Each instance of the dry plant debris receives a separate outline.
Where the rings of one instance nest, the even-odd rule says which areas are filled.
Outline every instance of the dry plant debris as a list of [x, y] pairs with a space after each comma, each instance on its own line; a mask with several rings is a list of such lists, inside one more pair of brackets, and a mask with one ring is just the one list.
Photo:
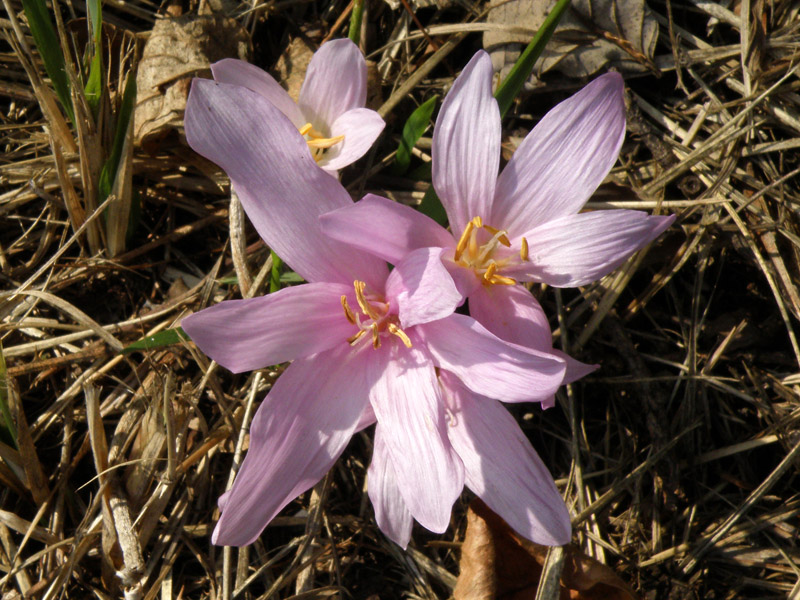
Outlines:
[[[242, 376], [224, 372], [188, 343], [122, 354], [127, 344], [176, 326], [185, 315], [222, 299], [262, 294], [270, 276], [269, 252], [248, 224], [229, 214], [230, 194], [223, 174], [179, 144], [132, 152], [132, 187], [141, 207], [125, 251], [112, 258], [86, 234], [103, 212], [91, 207], [78, 228], [69, 215], [86, 174], [75, 133], [57, 110], [26, 25], [18, 0], [4, 2], [0, 128], [0, 335], [6, 366], [4, 390], [16, 438], [0, 437], [0, 594], [4, 600], [20, 598], [447, 598], [455, 590], [460, 547], [466, 542], [468, 496], [456, 507], [450, 532], [436, 537], [416, 529], [411, 549], [404, 554], [380, 535], [372, 519], [363, 484], [372, 449], [367, 435], [356, 438], [333, 471], [314, 491], [292, 503], [251, 548], [216, 548], [209, 543], [220, 496], [247, 446], [249, 418], [282, 367]], [[562, 391], [558, 407], [543, 413], [520, 405], [513, 409], [561, 487], [574, 516], [574, 542], [582, 553], [607, 566], [641, 598], [785, 598], [800, 595], [798, 460], [800, 436], [799, 258], [800, 8], [791, 0], [738, 0], [718, 4], [699, 0], [651, 0], [647, 7], [658, 25], [654, 51], [642, 45], [648, 69], [628, 74], [628, 138], [618, 165], [588, 208], [624, 207], [679, 214], [679, 227], [605, 280], [579, 290], [534, 290], [554, 320], [559, 346], [602, 370]], [[368, 190], [409, 203], [420, 201], [427, 184], [387, 171], [404, 120], [419, 103], [444, 91], [481, 43], [489, 3], [410, 4], [424, 32], [401, 2], [396, 9], [378, 0], [367, 2], [365, 49], [380, 73], [387, 130], [373, 154], [342, 174], [354, 197]], [[251, 38], [256, 65], [271, 69], [296, 38], [312, 45], [346, 33], [348, 1], [258, 2], [226, 5], [227, 14]], [[547, 71], [533, 94], [519, 101], [505, 121], [510, 149], [548, 108], [581, 83]], [[143, 38], [169, 13], [144, 0], [105, 4], [106, 22]], [[63, 21], [85, 16], [83, 3], [57, 3]], [[430, 140], [423, 138], [414, 150], [415, 167], [429, 160]], [[599, 15], [594, 25], [619, 37], [626, 29], [609, 29]], [[640, 44], [638, 39], [618, 39], [617, 48]], [[208, 9], [185, 3], [184, 15]]]

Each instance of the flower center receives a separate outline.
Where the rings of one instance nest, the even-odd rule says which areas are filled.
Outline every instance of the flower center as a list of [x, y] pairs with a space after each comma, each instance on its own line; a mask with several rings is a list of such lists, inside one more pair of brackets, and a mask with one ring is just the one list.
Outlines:
[[[480, 216], [476, 216], [467, 223], [458, 241], [453, 259], [458, 264], [466, 268], [471, 269], [484, 285], [513, 285], [518, 282], [514, 279], [500, 274], [501, 269], [515, 259], [514, 255], [498, 256], [496, 252], [500, 245], [510, 249], [511, 243], [506, 232], [484, 224]], [[528, 241], [523, 237], [521, 241], [520, 258], [523, 262], [528, 260]]]
[[302, 126], [299, 131], [306, 139], [307, 144], [315, 161], [319, 163], [328, 149], [344, 140], [344, 135], [335, 136], [331, 138], [325, 137], [325, 135], [314, 129], [310, 122]]
[[356, 299], [360, 309], [360, 313], [353, 311], [349, 305], [345, 295], [341, 295], [341, 302], [346, 319], [352, 324], [358, 326], [359, 332], [347, 339], [351, 346], [357, 345], [361, 339], [370, 334], [373, 348], [378, 349], [381, 343], [381, 338], [387, 335], [393, 335], [399, 338], [407, 348], [412, 348], [412, 343], [408, 336], [398, 325], [397, 315], [388, 314], [389, 306], [383, 299], [366, 295], [365, 290], [366, 285], [363, 281], [355, 280], [354, 285]]

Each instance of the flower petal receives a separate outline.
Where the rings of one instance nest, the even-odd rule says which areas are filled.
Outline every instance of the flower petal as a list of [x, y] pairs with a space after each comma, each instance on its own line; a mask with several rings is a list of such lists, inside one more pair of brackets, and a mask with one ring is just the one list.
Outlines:
[[214, 79], [218, 82], [247, 87], [268, 100], [292, 121], [293, 125], [298, 129], [303, 126], [306, 122], [297, 104], [272, 76], [265, 71], [249, 63], [237, 59], [227, 58], [210, 65]]
[[464, 463], [467, 486], [518, 533], [536, 543], [548, 545], [564, 545], [572, 538], [569, 512], [548, 470], [514, 419], [499, 402], [472, 394], [453, 374], [441, 372], [441, 381], [449, 408], [453, 415], [448, 433], [454, 448]]
[[472, 318], [456, 313], [447, 318], [417, 326], [415, 332], [421, 332], [434, 359], [436, 366], [454, 373], [474, 392], [506, 402], [539, 401], [552, 395], [562, 382], [566, 367], [563, 360], [552, 355], [505, 342], [492, 334]]
[[256, 413], [250, 428], [250, 447], [229, 494], [225, 498], [223, 511], [212, 536], [212, 543], [220, 545], [242, 546], [253, 542], [270, 521], [294, 498], [315, 484], [333, 465], [349, 441], [363, 412], [371, 385], [365, 363], [371, 358], [368, 352], [357, 352], [344, 343], [336, 348], [308, 358], [299, 359], [290, 365], [277, 381]]
[[246, 88], [195, 78], [187, 103], [185, 125], [187, 141], [195, 151], [219, 165], [227, 172], [246, 212], [264, 241], [306, 281], [327, 281], [351, 285], [355, 279], [363, 280], [378, 288], [382, 288], [387, 272], [386, 265], [379, 259], [322, 235], [318, 220], [321, 214], [353, 203], [344, 188], [316, 165], [303, 138], [287, 118], [275, 107], [259, 95]]
[[367, 69], [363, 54], [353, 42], [345, 38], [330, 41], [322, 45], [314, 54], [308, 66], [305, 79], [299, 95], [299, 106], [304, 115], [318, 130], [327, 135], [331, 132], [324, 130], [330, 128], [339, 116], [352, 109], [365, 106], [367, 89], [366, 83]]
[[385, 535], [405, 550], [410, 540], [413, 524], [413, 518], [404, 501], [399, 487], [389, 453], [383, 435], [382, 426], [377, 426], [375, 432], [373, 456], [367, 473], [368, 493], [374, 509], [376, 522]]
[[468, 221], [477, 215], [489, 221], [500, 159], [501, 128], [499, 108], [492, 94], [492, 81], [493, 71], [490, 57], [483, 51], [478, 51], [456, 80], [443, 103], [434, 128], [432, 154], [432, 173], [433, 185], [447, 212], [451, 229], [458, 236]]
[[451, 315], [462, 301], [462, 297], [456, 288], [452, 278], [441, 262], [442, 248], [421, 248], [411, 252], [398, 263], [387, 279], [386, 290], [387, 297], [397, 302], [400, 325], [405, 328], [443, 318]]
[[347, 243], [361, 250], [370, 252], [394, 265], [398, 264], [409, 252], [424, 247], [445, 247], [454, 246], [455, 242], [449, 232], [432, 219], [409, 207], [373, 194], [367, 194], [362, 200], [354, 204], [323, 215], [320, 219], [323, 232], [334, 239]]
[[385, 122], [375, 111], [365, 108], [355, 108], [339, 116], [331, 126], [330, 137], [344, 136], [343, 140], [328, 150], [319, 164], [325, 171], [337, 171], [361, 158], [371, 147], [385, 126]]
[[370, 400], [378, 420], [395, 472], [397, 483], [408, 510], [421, 525], [436, 533], [443, 533], [449, 525], [452, 506], [463, 488], [463, 467], [452, 451], [446, 432], [447, 427], [439, 387], [431, 358], [421, 349], [425, 347], [415, 339], [415, 347], [408, 349], [398, 344], [385, 344], [377, 351], [383, 355], [385, 367], [370, 392]]
[[599, 279], [620, 265], [631, 255], [659, 236], [674, 220], [675, 216], [652, 216], [640, 211], [624, 210], [601, 210], [563, 217], [546, 223], [526, 233], [529, 246], [529, 261], [504, 269], [503, 274], [522, 280], [543, 282], [556, 287], [574, 287], [588, 284]]
[[552, 332], [548, 321], [540, 304], [527, 288], [519, 285], [494, 285], [490, 286], [480, 286], [469, 298], [469, 314], [493, 334], [505, 341], [548, 353], [552, 347]]
[[491, 223], [497, 228], [507, 230], [512, 238], [550, 220], [578, 212], [605, 177], [617, 159], [625, 133], [625, 111], [622, 93], [624, 84], [621, 76], [615, 72], [597, 78], [578, 92], [549, 111], [523, 141], [499, 177], [495, 193]]
[[236, 373], [257, 369], [317, 353], [342, 343], [353, 334], [353, 325], [345, 318], [341, 303], [341, 296], [349, 293], [352, 288], [341, 284], [311, 283], [288, 288], [257, 298], [225, 301], [184, 318], [181, 326], [202, 351], [224, 367]]

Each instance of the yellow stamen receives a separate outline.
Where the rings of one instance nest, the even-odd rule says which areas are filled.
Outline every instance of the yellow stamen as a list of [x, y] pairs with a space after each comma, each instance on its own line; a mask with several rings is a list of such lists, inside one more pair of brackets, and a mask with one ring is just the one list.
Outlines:
[[350, 345], [352, 346], [356, 344], [366, 333], [366, 329], [360, 329], [356, 334], [352, 336], [347, 340]]
[[307, 135], [312, 129], [313, 127], [311, 123], [309, 122], [304, 125], [299, 129], [299, 133], [303, 136]]
[[475, 226], [473, 221], [468, 222], [457, 244], [456, 249], [454, 255], [454, 260], [457, 261], [459, 260], [470, 239], [470, 235]]
[[483, 227], [483, 224], [482, 219], [480, 216], [476, 216], [470, 221], [473, 223], [474, 227], [479, 229]]
[[344, 140], [345, 135], [340, 135], [335, 137], [329, 138], [318, 138], [307, 140], [307, 145], [312, 148], [317, 149], [325, 149], [329, 148], [338, 143]]
[[366, 284], [362, 281], [356, 280], [354, 283], [357, 301], [363, 313], [375, 321], [379, 321], [383, 316], [376, 312], [373, 306], [369, 303], [364, 294]]
[[394, 323], [389, 323], [387, 326], [388, 331], [392, 334], [400, 338], [404, 344], [408, 348], [412, 347], [411, 341], [405, 332]]
[[510, 247], [511, 245], [510, 241], [507, 236], [506, 232], [487, 225], [482, 227], [492, 234], [500, 243], [506, 247]]
[[525, 237], [521, 237], [521, 241], [520, 256], [523, 261], [529, 261], [529, 248], [528, 243]]
[[515, 285], [518, 283], [515, 279], [508, 277], [496, 274], [494, 274], [489, 282], [489, 283], [493, 284], [508, 285]]
[[345, 313], [346, 319], [352, 324], [356, 325], [356, 320], [354, 315], [348, 304], [346, 296], [342, 294], [341, 299], [341, 303]]
[[483, 279], [488, 283], [492, 283], [492, 280], [497, 270], [497, 266], [495, 262], [490, 263], [486, 271], [483, 276]]
[[380, 349], [380, 341], [378, 327], [377, 323], [373, 323], [370, 328], [372, 333], [372, 344], [374, 349]]

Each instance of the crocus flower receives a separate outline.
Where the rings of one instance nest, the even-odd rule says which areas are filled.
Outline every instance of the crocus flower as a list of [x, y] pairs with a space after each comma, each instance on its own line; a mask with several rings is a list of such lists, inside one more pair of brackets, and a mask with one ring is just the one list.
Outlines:
[[[181, 325], [199, 347], [223, 366], [237, 373], [292, 360], [259, 407], [250, 427], [250, 448], [230, 491], [220, 499], [222, 513], [211, 540], [222, 545], [250, 544], [285, 505], [316, 482], [330, 469], [355, 431], [377, 420], [374, 455], [368, 484], [379, 526], [402, 546], [410, 539], [411, 517], [430, 530], [441, 533], [448, 526], [451, 508], [466, 480], [489, 505], [517, 524], [522, 534], [543, 544], [562, 544], [570, 539], [569, 514], [550, 476], [530, 448], [504, 457], [497, 469], [498, 450], [520, 450], [521, 433], [508, 415], [497, 417], [496, 401], [516, 402], [550, 396], [564, 379], [564, 360], [500, 340], [468, 316], [451, 313], [462, 299], [435, 252], [423, 247], [399, 260], [390, 274], [385, 261], [321, 234], [320, 214], [353, 204], [344, 188], [318, 168], [290, 121], [263, 97], [246, 88], [204, 80], [194, 80], [185, 115], [186, 138], [194, 150], [223, 167], [243, 206], [264, 241], [308, 282], [260, 298], [226, 301], [185, 318]], [[487, 401], [487, 419], [474, 404], [445, 401], [440, 379]]]
[[[615, 163], [626, 131], [621, 75], [613, 73], [601, 76], [547, 113], [526, 137], [498, 178], [501, 137], [500, 113], [491, 89], [492, 67], [489, 56], [480, 50], [458, 77], [443, 104], [434, 129], [432, 153], [432, 183], [447, 212], [452, 234], [424, 215], [408, 207], [374, 196], [323, 217], [323, 231], [394, 263], [417, 248], [438, 248], [443, 262], [462, 294], [469, 299], [469, 313], [499, 338], [546, 351], [552, 344], [548, 322], [534, 296], [516, 282], [541, 282], [556, 287], [582, 286], [603, 277], [666, 229], [675, 217], [652, 216], [638, 210], [579, 211]], [[576, 379], [593, 368], [570, 360], [566, 382]]]
[[367, 69], [365, 59], [356, 45], [348, 39], [338, 39], [323, 44], [310, 60], [297, 104], [272, 76], [254, 65], [235, 59], [224, 59], [212, 65], [211, 69], [215, 81], [247, 87], [261, 95], [278, 108], [289, 119], [305, 138], [312, 155], [321, 167], [332, 174], [362, 157], [380, 134], [385, 124], [383, 120], [375, 111], [365, 108], [367, 89]]

